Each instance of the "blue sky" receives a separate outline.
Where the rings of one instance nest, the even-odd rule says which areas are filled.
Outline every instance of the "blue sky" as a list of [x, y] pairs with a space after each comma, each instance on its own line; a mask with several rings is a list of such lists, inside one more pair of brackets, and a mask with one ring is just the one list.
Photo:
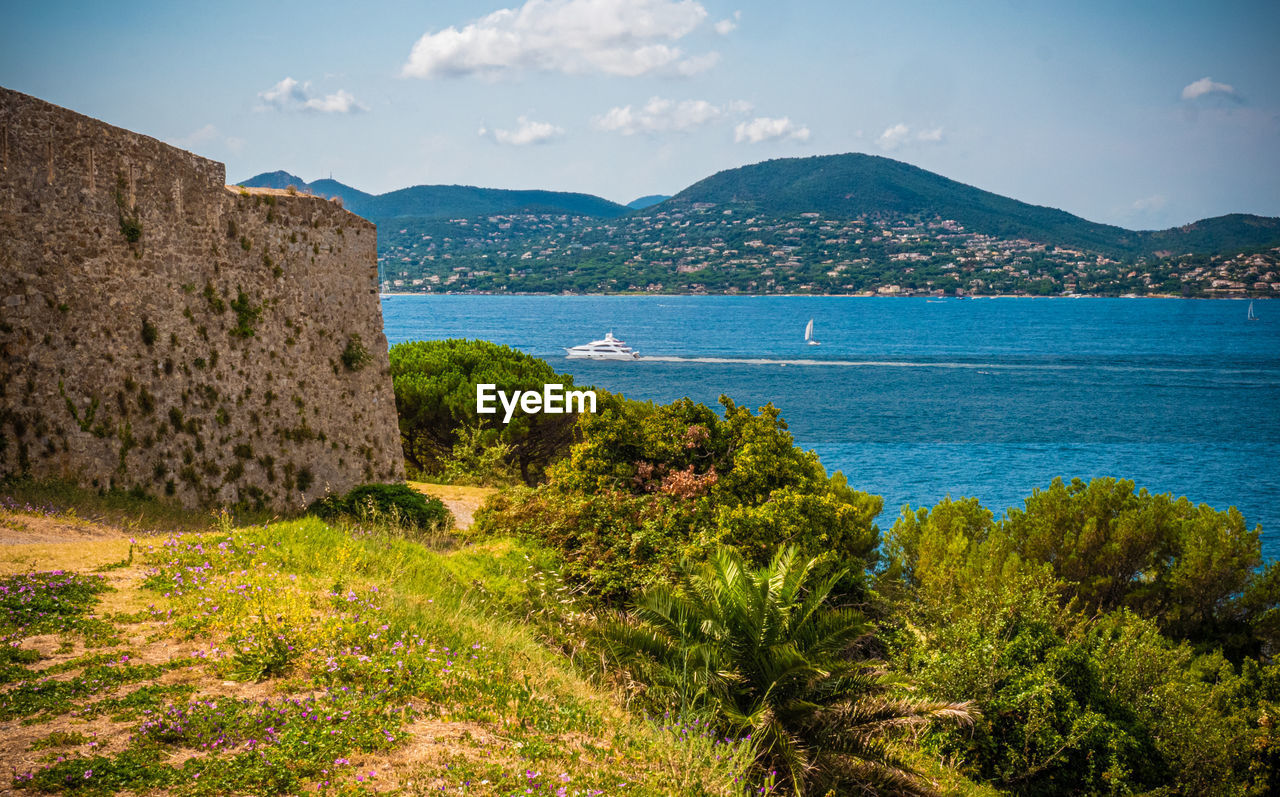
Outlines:
[[1161, 228], [1234, 211], [1280, 216], [1280, 3], [1080, 2], [743, 2], [739, 0], [558, 0], [442, 2], [72, 3], [52, 1], [8, 5], [0, 32], [0, 83], [225, 162], [231, 180], [281, 168], [309, 180], [330, 176], [373, 193], [426, 182], [581, 191], [624, 202], [649, 193], [672, 193], [718, 170], [772, 158], [858, 151], [894, 157], [1001, 194], [1128, 227]]

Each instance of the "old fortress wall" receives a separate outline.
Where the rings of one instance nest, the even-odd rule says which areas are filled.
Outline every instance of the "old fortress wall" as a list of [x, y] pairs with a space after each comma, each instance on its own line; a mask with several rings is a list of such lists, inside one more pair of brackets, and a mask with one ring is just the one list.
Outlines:
[[140, 489], [194, 506], [221, 503], [288, 508], [361, 482], [404, 478], [377, 285], [375, 226], [322, 198], [279, 192], [227, 188], [224, 165], [0, 87], [0, 476], [62, 477], [100, 488]]

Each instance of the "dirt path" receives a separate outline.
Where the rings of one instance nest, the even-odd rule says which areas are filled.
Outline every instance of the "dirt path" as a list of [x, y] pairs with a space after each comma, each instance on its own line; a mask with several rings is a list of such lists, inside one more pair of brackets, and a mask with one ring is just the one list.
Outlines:
[[409, 486], [427, 495], [439, 498], [455, 517], [458, 529], [464, 530], [470, 527], [473, 521], [475, 512], [489, 496], [498, 491], [494, 488], [442, 485], [408, 481]]

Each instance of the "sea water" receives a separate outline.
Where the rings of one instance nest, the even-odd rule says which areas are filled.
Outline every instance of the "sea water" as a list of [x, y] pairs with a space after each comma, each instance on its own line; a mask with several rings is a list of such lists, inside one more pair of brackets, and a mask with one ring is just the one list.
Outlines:
[[[1121, 476], [1152, 492], [1171, 493], [1221, 509], [1236, 505], [1251, 526], [1261, 524], [1265, 555], [1280, 558], [1280, 302], [1256, 301], [1257, 321], [1249, 322], [1245, 302], [1171, 299], [957, 299], [820, 297], [624, 296], [388, 296], [382, 301], [389, 342], [456, 337], [491, 340], [545, 359], [576, 382], [663, 403], [685, 396], [713, 405], [722, 393], [753, 408], [770, 402], [779, 408], [798, 444], [816, 451], [829, 471], [842, 470], [853, 486], [885, 497], [881, 526], [891, 523], [903, 506], [930, 506], [944, 496], [975, 496], [998, 515], [1056, 477]], [[567, 360], [563, 349], [603, 337], [610, 330], [643, 356], [636, 362]], [[803, 330], [811, 318], [819, 345], [807, 345]]]

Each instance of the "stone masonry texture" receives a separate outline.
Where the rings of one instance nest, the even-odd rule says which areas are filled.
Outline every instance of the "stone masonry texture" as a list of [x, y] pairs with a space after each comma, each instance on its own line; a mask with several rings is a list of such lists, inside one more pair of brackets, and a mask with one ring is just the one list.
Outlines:
[[187, 506], [241, 505], [289, 509], [363, 482], [400, 480], [404, 473], [377, 286], [375, 226], [327, 200], [295, 193], [228, 188], [223, 165], [20, 93], [0, 88], [0, 477], [67, 478], [89, 487], [173, 496]]

